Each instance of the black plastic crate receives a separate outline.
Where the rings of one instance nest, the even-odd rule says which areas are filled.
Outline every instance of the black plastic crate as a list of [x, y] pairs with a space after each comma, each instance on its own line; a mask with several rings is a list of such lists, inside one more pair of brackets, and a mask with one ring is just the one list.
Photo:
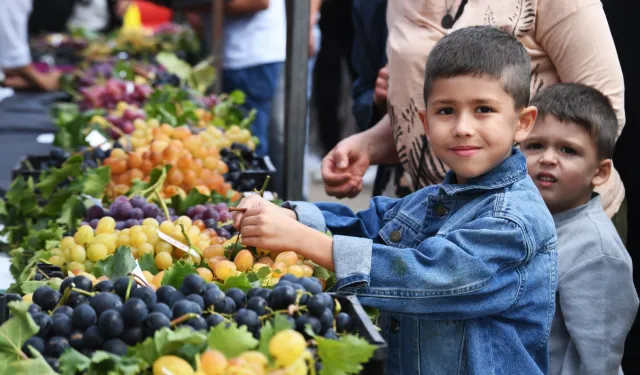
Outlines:
[[38, 182], [42, 171], [53, 167], [57, 168], [61, 166], [64, 160], [56, 159], [49, 155], [26, 155], [21, 159], [13, 170], [11, 176], [13, 181], [14, 180], [21, 175], [25, 180], [32, 176], [34, 182]]
[[373, 355], [367, 363], [363, 365], [363, 369], [360, 374], [373, 375], [382, 375], [385, 373], [387, 357], [387, 344], [361, 305], [356, 296], [350, 295], [345, 295], [330, 293], [340, 303], [342, 311], [348, 314], [352, 317], [352, 324], [355, 326], [355, 330], [358, 335], [377, 347]]
[[261, 167], [259, 168], [247, 169], [241, 172], [238, 181], [242, 182], [243, 181], [254, 180], [255, 184], [253, 188], [260, 189], [268, 176], [270, 176], [270, 180], [267, 185], [266, 190], [271, 191], [275, 191], [274, 184], [276, 179], [276, 175], [277, 171], [270, 159], [268, 155], [264, 157], [255, 157]]
[[10, 317], [9, 302], [16, 301], [21, 301], [22, 297], [16, 293], [2, 293], [0, 296], [0, 325], [7, 321]]

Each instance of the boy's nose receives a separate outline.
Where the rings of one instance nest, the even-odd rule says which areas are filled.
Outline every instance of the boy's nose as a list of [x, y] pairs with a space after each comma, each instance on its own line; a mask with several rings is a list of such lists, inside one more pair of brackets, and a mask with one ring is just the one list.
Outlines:
[[453, 130], [453, 135], [456, 137], [468, 137], [473, 135], [474, 133], [474, 128], [472, 124], [468, 121], [466, 121], [463, 117], [458, 121]]
[[543, 164], [550, 165], [554, 165], [557, 163], [557, 159], [554, 151], [549, 148], [547, 148], [542, 154], [540, 158], [540, 163]]

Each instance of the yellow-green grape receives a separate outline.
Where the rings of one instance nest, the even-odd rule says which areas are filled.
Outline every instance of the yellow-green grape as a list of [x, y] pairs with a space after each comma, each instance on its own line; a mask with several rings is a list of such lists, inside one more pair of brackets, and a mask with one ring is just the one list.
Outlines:
[[297, 264], [298, 258], [296, 253], [292, 251], [288, 251], [280, 253], [276, 257], [275, 262], [280, 262], [284, 263], [287, 267]]
[[138, 256], [141, 257], [147, 254], [149, 254], [153, 255], [154, 253], [154, 247], [152, 244], [148, 243], [144, 243], [139, 246], [138, 247]]
[[156, 255], [163, 252], [167, 253], [171, 255], [173, 250], [173, 246], [167, 242], [161, 241], [154, 246], [155, 253]]
[[260, 352], [256, 351], [249, 351], [241, 354], [239, 358], [243, 359], [255, 374], [264, 374], [266, 367], [268, 363], [268, 360], [266, 356]]
[[236, 265], [232, 262], [227, 260], [223, 260], [216, 263], [214, 267], [214, 273], [216, 277], [222, 280], [225, 280], [230, 277], [236, 275]]
[[167, 269], [171, 267], [173, 263], [173, 260], [172, 255], [166, 252], [161, 252], [156, 255], [155, 260], [156, 265], [159, 269], [163, 270]]
[[129, 234], [132, 239], [133, 239], [133, 236], [139, 234], [143, 234], [142, 228], [140, 225], [136, 225], [129, 228]]
[[287, 273], [295, 275], [297, 277], [304, 277], [305, 273], [305, 272], [301, 265], [293, 265], [287, 268]]
[[303, 335], [294, 330], [288, 329], [279, 332], [270, 339], [269, 344], [269, 353], [275, 358], [277, 366], [285, 367], [289, 366], [301, 356], [307, 347], [306, 342]]
[[104, 233], [102, 234], [98, 234], [94, 239], [91, 244], [99, 244], [104, 245], [107, 250], [108, 253], [111, 254], [115, 251], [116, 247], [117, 236], [114, 234], [110, 234]]
[[132, 246], [140, 248], [143, 244], [147, 243], [147, 236], [141, 231], [139, 232], [135, 232], [131, 234], [130, 241]]
[[98, 223], [96, 229], [96, 234], [106, 234], [113, 233], [115, 229], [116, 224], [115, 220], [111, 217], [106, 216], [102, 218], [101, 218]]
[[[95, 263], [89, 260], [87, 260], [84, 262], [85, 270], [90, 271], [92, 270], [94, 264]], [[92, 275], [91, 275], [94, 279], [96, 277]]]
[[82, 225], [77, 231], [74, 235], [74, 240], [76, 244], [80, 245], [84, 245], [89, 243], [93, 240], [94, 236], [94, 232], [92, 228], [88, 225]]
[[74, 239], [74, 237], [68, 236], [62, 239], [60, 243], [60, 247], [62, 250], [69, 249], [70, 249], [77, 244], [76, 243]]
[[183, 224], [185, 231], [188, 231], [192, 226], [192, 220], [187, 216], [180, 216], [174, 223], [174, 224], [176, 227], [180, 227], [180, 224]]
[[167, 220], [167, 221], [162, 222], [159, 227], [161, 232], [162, 232], [165, 234], [170, 235], [172, 234], [174, 230], [174, 226], [173, 223]]
[[160, 356], [154, 363], [153, 366], [153, 375], [193, 375], [194, 371], [187, 361], [179, 357], [171, 355]]
[[116, 241], [116, 245], [117, 247], [124, 246], [129, 246], [130, 244], [130, 237], [128, 234], [124, 233], [120, 233]]
[[64, 252], [59, 248], [52, 248], [50, 251], [53, 257], [53, 255], [55, 255], [59, 256], [63, 258], [64, 256]]
[[77, 262], [81, 263], [85, 261], [86, 259], [86, 252], [84, 247], [80, 245], [76, 245], [71, 248], [70, 252], [71, 260]]
[[222, 353], [217, 350], [206, 350], [200, 357], [200, 367], [203, 372], [207, 375], [225, 375], [225, 372], [228, 366], [228, 362], [226, 358]]
[[234, 259], [234, 263], [236, 266], [237, 270], [244, 272], [250, 270], [253, 266], [254, 260], [253, 255], [250, 251], [245, 249], [239, 252]]
[[107, 257], [108, 253], [107, 247], [104, 245], [99, 243], [95, 243], [90, 245], [89, 245], [86, 252], [86, 255], [90, 261], [95, 262], [96, 262], [103, 259]]
[[159, 224], [157, 220], [153, 218], [147, 218], [143, 220], [142, 224], [143, 226], [152, 227], [155, 229], [159, 228]]
[[51, 264], [56, 266], [61, 267], [64, 265], [65, 261], [63, 257], [59, 255], [52, 255], [48, 260]]
[[72, 261], [67, 264], [67, 270], [70, 271], [78, 270], [81, 271], [85, 271], [85, 264], [83, 263]]

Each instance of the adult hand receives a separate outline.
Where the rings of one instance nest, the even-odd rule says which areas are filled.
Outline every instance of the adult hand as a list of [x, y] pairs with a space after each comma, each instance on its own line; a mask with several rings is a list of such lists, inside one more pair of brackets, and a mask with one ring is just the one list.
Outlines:
[[388, 86], [389, 76], [387, 66], [384, 66], [379, 72], [376, 80], [376, 84], [374, 94], [374, 103], [377, 105], [381, 105], [386, 104], [387, 98]]
[[124, 17], [125, 12], [126, 14], [127, 9], [132, 2], [132, 0], [118, 0], [115, 6], [115, 12], [120, 18]]
[[370, 157], [358, 134], [356, 134], [341, 141], [323, 158], [321, 170], [325, 191], [328, 195], [343, 198], [347, 197], [352, 198], [358, 195], [361, 191], [363, 187], [363, 178], [364, 174], [370, 165]]

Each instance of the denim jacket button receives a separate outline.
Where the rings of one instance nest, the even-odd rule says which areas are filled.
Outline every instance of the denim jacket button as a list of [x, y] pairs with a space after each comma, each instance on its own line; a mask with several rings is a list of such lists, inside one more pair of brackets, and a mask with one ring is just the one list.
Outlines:
[[440, 217], [444, 216], [448, 214], [448, 211], [445, 206], [441, 203], [439, 203], [436, 207], [436, 215]]
[[395, 230], [390, 233], [390, 237], [391, 241], [396, 242], [400, 241], [401, 237], [401, 230]]
[[399, 323], [396, 319], [392, 319], [390, 323], [390, 327], [392, 332], [396, 333], [400, 331], [400, 327]]

